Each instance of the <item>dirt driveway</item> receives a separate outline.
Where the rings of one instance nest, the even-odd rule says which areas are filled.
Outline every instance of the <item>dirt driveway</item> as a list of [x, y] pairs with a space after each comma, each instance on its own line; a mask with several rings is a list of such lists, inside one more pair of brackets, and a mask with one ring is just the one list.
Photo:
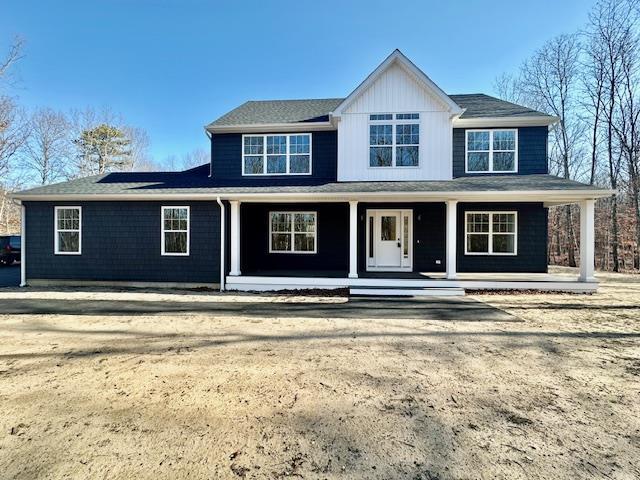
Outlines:
[[599, 295], [477, 295], [453, 304], [444, 301], [348, 302], [346, 298], [234, 296], [195, 292], [183, 294], [89, 291], [42, 292], [37, 290], [0, 289], [0, 474], [1, 478], [179, 478], [396, 478], [429, 479], [494, 478], [515, 479], [640, 478], [640, 277], [608, 274]]

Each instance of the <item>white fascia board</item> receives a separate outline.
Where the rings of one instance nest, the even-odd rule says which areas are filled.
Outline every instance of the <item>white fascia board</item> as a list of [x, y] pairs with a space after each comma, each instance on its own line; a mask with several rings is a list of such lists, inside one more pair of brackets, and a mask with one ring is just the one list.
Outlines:
[[328, 202], [356, 200], [362, 201], [371, 200], [390, 202], [417, 201], [445, 201], [450, 200], [484, 202], [499, 201], [508, 202], [544, 202], [551, 205], [558, 202], [567, 203], [588, 199], [594, 199], [608, 197], [614, 194], [615, 190], [603, 189], [596, 190], [541, 190], [460, 192], [462, 191], [404, 192], [341, 192], [319, 193], [312, 192], [250, 193], [226, 193], [222, 192], [200, 193], [157, 193], [135, 194], [80, 194], [20, 195], [13, 197], [22, 201], [101, 201], [114, 200], [118, 201], [181, 200], [201, 201], [206, 200], [233, 200], [259, 202], [290, 202], [303, 201]]
[[456, 117], [453, 121], [453, 128], [476, 128], [507, 127], [547, 126], [553, 125], [559, 121], [559, 117], [549, 116], [525, 116], [521, 117], [493, 117], [471, 118], [465, 119]]
[[283, 132], [302, 132], [326, 130], [335, 130], [335, 125], [329, 121], [327, 122], [311, 122], [289, 123], [252, 124], [231, 125], [217, 126], [206, 126], [205, 129], [210, 133], [245, 133], [258, 132], [262, 133], [266, 132], [270, 133]]
[[457, 115], [462, 114], [463, 109], [457, 104], [421, 70], [396, 48], [371, 74], [366, 77], [364, 81], [343, 100], [329, 116], [339, 118], [344, 110], [357, 98], [365, 91], [389, 68], [396, 62], [404, 68], [408, 72], [425, 88], [437, 97], [449, 110], [452, 114]]

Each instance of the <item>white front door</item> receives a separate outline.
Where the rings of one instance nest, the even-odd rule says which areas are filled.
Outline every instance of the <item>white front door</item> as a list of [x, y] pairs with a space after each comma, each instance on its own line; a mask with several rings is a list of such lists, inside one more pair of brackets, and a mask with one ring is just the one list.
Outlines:
[[400, 212], [381, 212], [377, 219], [378, 226], [376, 261], [376, 265], [380, 267], [401, 267], [401, 247], [400, 230], [401, 216]]
[[389, 271], [410, 270], [412, 266], [411, 256], [412, 230], [412, 210], [367, 210], [367, 270], [385, 270]]

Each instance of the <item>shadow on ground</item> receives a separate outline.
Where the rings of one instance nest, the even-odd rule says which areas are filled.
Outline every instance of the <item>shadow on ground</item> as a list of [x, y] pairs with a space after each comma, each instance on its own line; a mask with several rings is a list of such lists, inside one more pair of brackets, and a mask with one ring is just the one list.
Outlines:
[[468, 298], [434, 299], [423, 300], [406, 299], [388, 300], [352, 299], [344, 303], [280, 302], [237, 302], [233, 301], [197, 302], [146, 301], [134, 300], [71, 300], [49, 299], [14, 299], [0, 303], [0, 314], [18, 315], [22, 314], [29, 315], [58, 314], [63, 315], [93, 315], [110, 316], [164, 314], [191, 314], [204, 313], [216, 316], [235, 316], [269, 318], [296, 318], [369, 319], [407, 319], [505, 322], [520, 321], [517, 317], [477, 300]]

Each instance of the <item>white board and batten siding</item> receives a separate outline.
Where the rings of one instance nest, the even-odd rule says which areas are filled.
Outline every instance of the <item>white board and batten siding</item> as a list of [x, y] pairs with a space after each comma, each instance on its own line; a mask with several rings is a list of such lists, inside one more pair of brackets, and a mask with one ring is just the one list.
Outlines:
[[[441, 100], [416, 81], [413, 76], [397, 63], [386, 70], [360, 95], [343, 111], [338, 126], [338, 181], [436, 180], [452, 179], [452, 125], [451, 114]], [[381, 113], [420, 113], [420, 132], [419, 167], [369, 167], [369, 115]]]

